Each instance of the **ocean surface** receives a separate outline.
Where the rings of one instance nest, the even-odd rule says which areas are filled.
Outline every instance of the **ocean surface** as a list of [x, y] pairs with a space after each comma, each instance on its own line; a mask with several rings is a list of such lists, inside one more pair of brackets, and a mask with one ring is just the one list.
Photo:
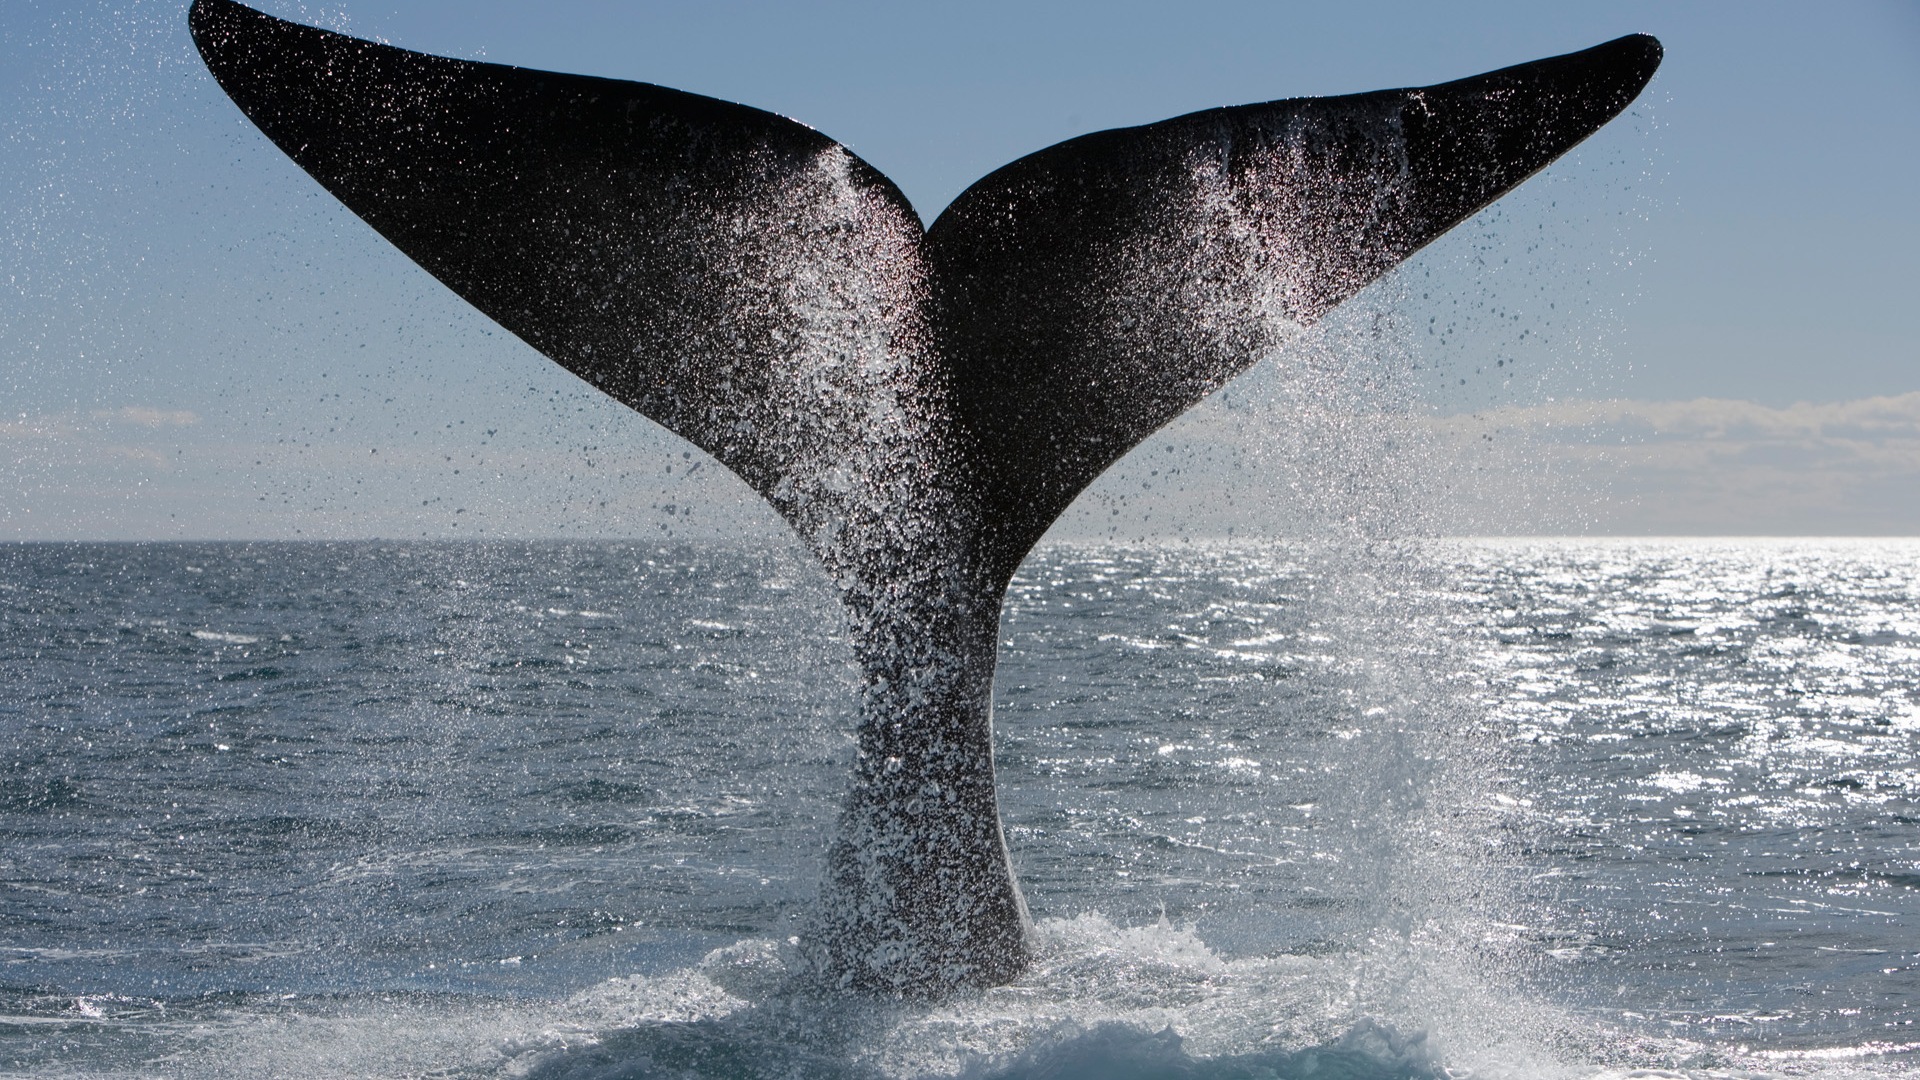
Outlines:
[[1920, 541], [1647, 541], [1049, 547], [1028, 561], [1009, 600], [995, 697], [1000, 790], [1009, 843], [1035, 919], [1042, 962], [1018, 984], [937, 1006], [812, 996], [787, 980], [788, 949], [805, 927], [850, 759], [854, 675], [826, 581], [797, 552], [620, 543], [0, 544], [0, 1075], [148, 1077], [1879, 1077], [1920, 1075]]

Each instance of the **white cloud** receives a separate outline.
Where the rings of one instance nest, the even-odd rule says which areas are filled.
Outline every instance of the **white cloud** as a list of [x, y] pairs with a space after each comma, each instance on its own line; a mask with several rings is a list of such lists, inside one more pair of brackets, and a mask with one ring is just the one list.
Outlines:
[[57, 440], [129, 429], [153, 430], [195, 426], [201, 418], [190, 410], [165, 409], [146, 405], [129, 405], [116, 408], [93, 410], [85, 414], [76, 412], [32, 414], [22, 413], [0, 419], [0, 440]]
[[1858, 443], [1862, 441], [1920, 439], [1920, 391], [1905, 394], [1822, 404], [1800, 403], [1780, 408], [1738, 399], [1701, 398], [1688, 401], [1664, 402], [1627, 400], [1571, 401], [1507, 407], [1443, 419], [1439, 426], [1452, 429], [1489, 428], [1543, 432], [1609, 429], [1664, 438], [1699, 438], [1720, 440]]
[[1484, 453], [1516, 466], [1519, 474], [1557, 471], [1563, 483], [1571, 476], [1593, 494], [1597, 527], [1614, 533], [1920, 533], [1920, 392], [1839, 402], [1778, 407], [1737, 399], [1560, 401], [1434, 419], [1429, 426], [1440, 441], [1460, 448], [1481, 444]]
[[112, 425], [133, 425], [148, 428], [177, 427], [191, 426], [200, 422], [197, 414], [188, 410], [168, 410], [147, 406], [134, 405], [108, 410], [96, 410], [91, 414], [94, 421]]
[[[1920, 535], [1920, 397], [1920, 393], [1777, 407], [1738, 399], [1552, 401], [1442, 417], [1346, 410], [1310, 394], [1227, 408], [1209, 404], [1154, 437], [1085, 494], [1062, 522], [1062, 534], [1127, 538], [1286, 535], [1331, 528], [1373, 533], [1492, 533]], [[0, 418], [0, 537], [187, 535], [667, 535], [785, 535], [769, 511], [721, 469], [646, 425], [610, 423], [564, 440], [531, 425], [493, 435], [354, 430], [264, 434], [185, 410], [131, 404], [111, 409]]]

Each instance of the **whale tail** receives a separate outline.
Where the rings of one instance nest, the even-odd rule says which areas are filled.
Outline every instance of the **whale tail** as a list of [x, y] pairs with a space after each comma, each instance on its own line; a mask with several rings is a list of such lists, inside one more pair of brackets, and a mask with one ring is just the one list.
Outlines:
[[195, 0], [189, 25], [210, 71], [247, 116], [301, 167], [429, 273], [567, 370], [707, 451], [776, 507], [841, 585], [866, 682], [854, 783], [830, 863], [816, 952], [840, 984], [922, 995], [1010, 979], [1025, 963], [1025, 913], [1000, 834], [992, 774], [990, 703], [1000, 600], [1019, 561], [1081, 489], [1133, 446], [1420, 248], [1578, 143], [1631, 103], [1659, 64], [1660, 45], [1644, 35], [1433, 87], [1222, 108], [1070, 140], [1011, 163], [972, 185], [927, 230], [896, 186], [840, 144], [798, 123], [754, 109], [655, 86], [428, 56], [282, 21], [227, 0]]
[[[252, 121], [317, 181], [436, 278], [563, 367], [711, 454], [771, 502], [829, 560], [845, 560], [822, 530], [822, 505], [847, 511], [857, 486], [898, 482], [904, 444], [939, 439], [943, 485], [980, 493], [992, 534], [991, 576], [1004, 577], [1074, 495], [1123, 453], [1282, 342], [1289, 325], [1309, 323], [1594, 132], [1635, 98], [1660, 61], [1660, 45], [1645, 35], [1432, 87], [1214, 109], [1148, 125], [1089, 134], [1021, 158], [973, 184], [926, 230], [896, 185], [825, 134], [768, 112], [651, 85], [434, 57], [279, 20], [228, 0], [195, 0], [190, 29], [213, 75]], [[881, 478], [848, 477], [845, 462], [880, 465]]]

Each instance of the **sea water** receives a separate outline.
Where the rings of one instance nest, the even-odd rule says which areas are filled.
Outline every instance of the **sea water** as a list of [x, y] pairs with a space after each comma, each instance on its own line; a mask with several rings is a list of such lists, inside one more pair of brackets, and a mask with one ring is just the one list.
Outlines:
[[0, 1073], [20, 1076], [1047, 1077], [1900, 1076], [1920, 1073], [1920, 543], [1890, 541], [1439, 541], [1422, 543], [1048, 547], [1027, 561], [1004, 617], [995, 717], [1002, 815], [1038, 935], [1039, 963], [1016, 984], [936, 1005], [819, 997], [788, 980], [851, 759], [856, 681], [828, 583], [797, 551], [632, 543], [30, 544], [0, 550]]

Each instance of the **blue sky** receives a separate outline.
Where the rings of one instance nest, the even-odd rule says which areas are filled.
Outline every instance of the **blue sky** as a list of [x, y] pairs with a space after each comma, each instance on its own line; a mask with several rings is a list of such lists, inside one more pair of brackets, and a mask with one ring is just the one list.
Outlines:
[[[1383, 463], [1378, 443], [1302, 436], [1297, 385], [1264, 370], [1148, 447], [1185, 463], [1179, 483], [1151, 485], [1135, 460], [1095, 491], [1069, 527], [1145, 534], [1288, 531], [1329, 457], [1365, 458], [1442, 532], [1920, 533], [1920, 351], [1911, 327], [1920, 268], [1920, 6], [1909, 2], [1544, 5], [1530, 3], [781, 5], [275, 0], [265, 10], [423, 51], [660, 83], [794, 115], [840, 140], [894, 178], [929, 220], [969, 182], [1009, 159], [1083, 132], [1224, 104], [1436, 82], [1644, 31], [1664, 40], [1666, 65], [1634, 111], [1361, 300], [1345, 325], [1383, 318], [1398, 328], [1388, 349], [1423, 373], [1395, 392], [1396, 431], [1420, 430], [1428, 455]], [[588, 391], [449, 295], [331, 201], [249, 127], [200, 68], [184, 30], [184, 2], [7, 0], [0, 40], [0, 255], [0, 538], [746, 534], [779, 526], [697, 453]]]

